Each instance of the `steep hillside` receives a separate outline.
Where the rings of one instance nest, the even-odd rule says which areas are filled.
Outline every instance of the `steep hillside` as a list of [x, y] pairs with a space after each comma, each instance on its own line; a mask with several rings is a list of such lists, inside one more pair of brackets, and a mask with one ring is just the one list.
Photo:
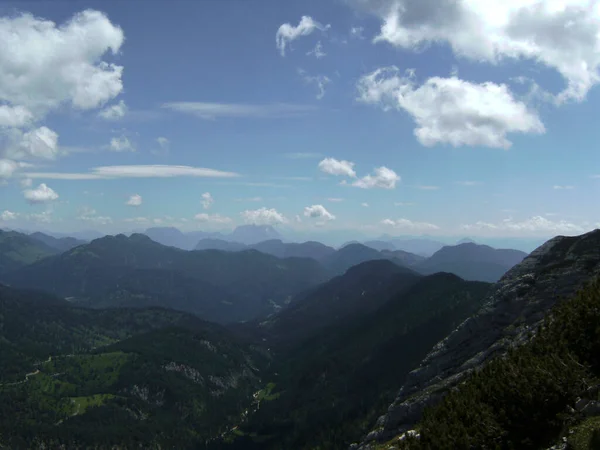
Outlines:
[[454, 386], [492, 357], [505, 353], [509, 347], [526, 339], [528, 333], [536, 328], [547, 312], [559, 298], [572, 296], [591, 279], [600, 273], [600, 229], [577, 237], [556, 237], [545, 243], [502, 277], [487, 297], [484, 306], [472, 317], [467, 320], [434, 348], [417, 369], [409, 374], [404, 385], [384, 416], [378, 420], [377, 429], [369, 434], [365, 442], [374, 441], [384, 441], [409, 429], [419, 420], [425, 407], [437, 403]]
[[257, 324], [260, 335], [270, 345], [278, 346], [283, 344], [290, 345], [312, 336], [322, 329], [344, 319], [348, 319], [376, 311], [392, 297], [416, 283], [422, 276], [417, 273], [386, 260], [374, 260], [359, 264], [349, 269], [345, 273], [301, 295], [290, 305], [279, 313]]
[[36, 232], [29, 235], [30, 237], [35, 239], [41, 242], [54, 249], [58, 252], [62, 252], [67, 251], [71, 249], [80, 245], [86, 244], [88, 241], [83, 240], [70, 237], [64, 237], [58, 238], [40, 232]]
[[459, 448], [505, 448], [534, 449], [547, 448], [554, 443], [553, 449], [594, 450], [599, 448], [600, 440], [600, 357], [600, 283], [596, 279], [574, 298], [564, 300], [554, 307], [530, 341], [516, 349], [512, 349], [504, 358], [497, 358], [489, 362], [480, 370], [472, 374], [438, 405], [426, 411], [422, 421], [415, 427], [418, 435], [390, 441], [380, 447], [387, 449], [440, 450]]
[[[394, 397], [399, 382], [427, 353], [436, 342], [478, 309], [489, 287], [488, 283], [466, 282], [451, 274], [437, 274], [429, 277], [407, 276], [402, 273], [393, 274], [393, 266], [388, 266], [388, 274], [396, 280], [398, 290], [380, 290], [381, 299], [376, 299], [377, 289], [365, 296], [367, 301], [375, 302], [382, 307], [369, 314], [365, 312], [361, 317], [347, 317], [324, 329], [290, 349], [276, 350], [272, 369], [268, 375], [275, 384], [273, 392], [277, 397], [264, 405], [236, 430], [238, 448], [287, 449], [344, 449], [362, 434], [374, 420], [378, 411]], [[350, 270], [362, 271], [372, 277], [372, 283], [390, 287], [394, 284], [384, 277], [379, 279], [374, 267], [389, 265], [387, 261], [372, 261]], [[306, 324], [299, 321], [301, 315], [288, 325], [288, 332], [309, 325], [313, 317], [305, 314]], [[351, 304], [357, 297], [348, 284], [348, 292], [340, 288], [340, 304], [346, 297]], [[266, 343], [272, 349], [277, 349], [275, 339]], [[335, 290], [337, 283], [330, 283], [328, 290]], [[356, 284], [368, 284], [357, 276]], [[340, 281], [352, 282], [350, 278], [340, 277]], [[281, 313], [281, 320], [286, 319], [287, 311]]]
[[512, 267], [521, 262], [528, 254], [517, 250], [505, 249], [495, 249], [489, 246], [472, 243], [464, 243], [454, 246], [445, 246], [427, 259], [415, 265], [416, 269], [425, 274], [430, 274], [438, 272], [446, 272], [453, 273], [466, 280], [496, 282]]
[[[123, 448], [197, 448], [234, 426], [244, 404], [250, 404], [252, 394], [261, 388], [260, 369], [266, 361], [263, 354], [238, 341], [221, 327], [198, 320], [192, 316], [165, 310], [119, 310], [99, 311], [76, 308], [45, 295], [0, 287], [0, 342], [3, 360], [0, 376], [0, 446], [13, 449], [48, 448]], [[7, 354], [21, 357], [12, 366], [5, 363]]]
[[159, 306], [170, 307], [199, 314], [204, 319], [225, 322], [250, 319], [270, 313], [290, 301], [293, 296], [326, 280], [325, 270], [315, 260], [296, 258], [281, 259], [252, 250], [233, 253], [218, 251], [186, 251], [161, 245], [140, 234], [133, 234], [128, 239], [125, 235], [109, 236], [4, 275], [4, 282], [15, 286], [42, 289], [86, 306], [97, 307], [124, 306]]
[[0, 230], [0, 275], [40, 260], [51, 255], [58, 253], [58, 250], [32, 237], [25, 234], [13, 231], [4, 231]]

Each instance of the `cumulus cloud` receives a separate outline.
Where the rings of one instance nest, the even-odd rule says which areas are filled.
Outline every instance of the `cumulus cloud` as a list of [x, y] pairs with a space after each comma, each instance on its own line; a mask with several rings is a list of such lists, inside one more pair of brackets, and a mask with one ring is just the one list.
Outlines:
[[86, 206], [80, 209], [77, 218], [79, 220], [95, 224], [96, 225], [107, 225], [113, 222], [111, 217], [107, 216], [101, 216], [97, 214], [96, 210]]
[[276, 33], [276, 46], [282, 56], [285, 56], [286, 47], [293, 41], [303, 36], [308, 36], [316, 30], [325, 31], [330, 28], [330, 25], [323, 25], [316, 21], [311, 16], [302, 16], [297, 26], [294, 26], [289, 23], [285, 23], [280, 26]]
[[600, 10], [596, 1], [580, 0], [541, 1], [537, 0], [512, 1], [492, 0], [486, 2], [445, 0], [350, 0], [356, 5], [378, 16], [382, 21], [380, 33], [373, 42], [385, 42], [401, 48], [418, 50], [431, 43], [447, 43], [457, 56], [480, 62], [496, 64], [508, 59], [517, 60], [527, 59], [555, 70], [564, 78], [566, 86], [556, 97], [558, 103], [568, 100], [582, 100], [592, 86], [599, 82], [600, 55], [597, 50], [600, 46]]
[[189, 102], [170, 102], [162, 105], [163, 108], [182, 113], [190, 114], [200, 118], [209, 120], [220, 118], [239, 118], [270, 119], [294, 117], [301, 116], [316, 110], [316, 106], [280, 103], [270, 104], [245, 104], [223, 103]]
[[129, 198], [126, 203], [127, 206], [130, 206], [137, 207], [142, 205], [142, 196], [138, 194], [134, 194], [129, 197]]
[[136, 150], [134, 146], [126, 136], [116, 137], [112, 138], [108, 147], [110, 151], [119, 152], [135, 152]]
[[414, 134], [420, 143], [426, 146], [432, 146], [436, 144], [449, 144], [455, 147], [464, 146], [481, 146], [508, 149], [513, 143], [506, 137], [510, 133], [544, 133], [545, 129], [536, 112], [529, 109], [525, 103], [516, 100], [506, 85], [489, 82], [478, 84], [452, 77], [448, 78], [431, 77], [418, 87], [415, 81], [414, 70], [402, 75], [396, 66], [378, 69], [362, 77], [357, 84], [359, 95], [358, 100], [364, 103], [378, 105], [385, 111], [394, 109], [407, 111], [417, 124]]
[[338, 176], [346, 176], [354, 178], [356, 177], [356, 173], [353, 168], [355, 164], [351, 162], [344, 160], [339, 160], [332, 158], [324, 158], [318, 165], [319, 170], [325, 173]]
[[507, 232], [507, 231], [521, 233], [565, 233], [572, 234], [581, 233], [585, 231], [583, 227], [565, 220], [553, 221], [541, 216], [535, 216], [521, 221], [516, 221], [509, 217], [498, 223], [494, 223], [479, 221], [473, 224], [462, 225], [461, 228], [465, 230], [487, 230]]
[[59, 154], [58, 139], [58, 135], [55, 131], [43, 126], [25, 132], [16, 128], [9, 129], [0, 134], [0, 151], [6, 158], [15, 159], [37, 159], [54, 160]]
[[10, 178], [13, 174], [19, 167], [19, 163], [15, 161], [7, 159], [0, 159], [0, 179], [5, 178]]
[[1, 214], [0, 212], [0, 221], [7, 221], [16, 220], [19, 214], [8, 210], [4, 210]]
[[0, 105], [0, 127], [14, 127], [19, 128], [24, 127], [32, 123], [34, 119], [34, 115], [28, 109], [24, 107], [19, 105], [15, 106], [4, 105]]
[[214, 200], [212, 196], [209, 192], [206, 192], [201, 195], [202, 199], [201, 203], [202, 203], [204, 209], [209, 209], [212, 205], [214, 202]]
[[106, 120], [117, 120], [125, 116], [128, 110], [127, 106], [122, 99], [119, 103], [109, 106], [99, 112], [98, 115], [102, 118]]
[[373, 173], [359, 179], [352, 183], [353, 186], [365, 189], [377, 188], [390, 189], [395, 189], [396, 183], [400, 181], [400, 176], [398, 175], [392, 170], [383, 166], [375, 169]]
[[200, 214], [195, 215], [194, 219], [199, 222], [205, 223], [216, 224], [228, 224], [232, 223], [231, 218], [217, 214], [200, 213]]
[[123, 89], [121, 78], [123, 67], [107, 63], [102, 58], [109, 51], [116, 55], [124, 40], [123, 31], [117, 26], [113, 25], [105, 14], [98, 11], [86, 10], [75, 15], [67, 22], [59, 26], [51, 21], [37, 18], [28, 13], [0, 18], [0, 41], [5, 43], [0, 50], [0, 99], [14, 106], [22, 106], [40, 115], [65, 103], [79, 109], [96, 108], [118, 95]]
[[335, 220], [336, 217], [332, 214], [322, 205], [311, 205], [313, 206], [308, 206], [304, 208], [304, 217], [317, 218], [328, 221]]
[[312, 76], [307, 74], [304, 70], [301, 69], [298, 71], [303, 80], [307, 84], [314, 84], [317, 89], [317, 93], [316, 98], [319, 100], [323, 98], [325, 94], [325, 89], [327, 84], [331, 83], [331, 79], [324, 75], [320, 75]]
[[246, 210], [240, 213], [241, 216], [247, 224], [248, 223], [258, 225], [274, 225], [286, 223], [288, 222], [287, 218], [282, 214], [275, 209], [274, 208], [268, 209], [265, 206], [256, 210]]
[[394, 220], [392, 219], [385, 219], [380, 223], [386, 226], [390, 226], [396, 229], [399, 229], [407, 231], [421, 231], [436, 230], [441, 229], [436, 225], [431, 223], [410, 221], [412, 220], [402, 218]]
[[54, 190], [49, 187], [44, 183], [41, 183], [37, 188], [33, 189], [28, 189], [23, 192], [25, 199], [31, 204], [48, 203], [56, 200], [60, 197]]

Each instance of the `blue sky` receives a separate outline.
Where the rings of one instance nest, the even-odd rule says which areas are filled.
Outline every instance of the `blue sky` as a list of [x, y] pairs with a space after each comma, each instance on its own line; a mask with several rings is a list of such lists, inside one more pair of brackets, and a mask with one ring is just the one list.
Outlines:
[[597, 119], [600, 15], [597, 1], [571, 0], [536, 1], [330, 0], [291, 2], [272, 1], [106, 0], [99, 2], [50, 1], [1, 3], [0, 39], [11, 43], [0, 48], [0, 227], [73, 231], [87, 228], [110, 232], [170, 224], [185, 230], [230, 229], [243, 223], [266, 223], [300, 231], [349, 230], [369, 234], [463, 236], [544, 236], [584, 233], [600, 224], [597, 202], [600, 187]]

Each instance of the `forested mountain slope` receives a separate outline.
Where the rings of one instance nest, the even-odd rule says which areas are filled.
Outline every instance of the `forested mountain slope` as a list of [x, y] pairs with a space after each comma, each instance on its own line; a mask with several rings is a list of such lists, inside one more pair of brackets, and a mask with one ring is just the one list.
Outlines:
[[378, 420], [377, 429], [369, 435], [365, 442], [374, 441], [384, 441], [409, 429], [419, 420], [425, 407], [439, 402], [445, 393], [490, 358], [504, 353], [511, 346], [526, 339], [527, 333], [535, 329], [545, 315], [560, 297], [570, 297], [600, 272], [600, 229], [577, 237], [556, 237], [542, 245], [506, 274], [494, 287], [486, 299], [482, 308], [437, 345], [422, 362], [418, 368], [409, 374], [404, 385], [384, 416]]
[[0, 290], [0, 346], [2, 358], [0, 369], [0, 447], [13, 449], [52, 448], [163, 448], [197, 448], [234, 426], [244, 408], [252, 404], [252, 394], [262, 389], [261, 370], [267, 361], [266, 354], [239, 341], [223, 328], [186, 314], [162, 309], [139, 310], [115, 309], [102, 311], [76, 308], [59, 299], [31, 291], [19, 291], [2, 286]]
[[306, 258], [293, 258], [281, 259], [253, 250], [233, 253], [213, 250], [201, 251], [187, 251], [161, 245], [141, 234], [134, 234], [129, 237], [122, 235], [108, 236], [1, 276], [2, 281], [13, 286], [41, 289], [86, 306], [95, 307], [135, 307], [162, 306], [194, 313], [205, 319], [220, 322], [247, 320], [270, 313], [290, 301], [293, 296], [328, 279], [327, 271], [316, 261]]

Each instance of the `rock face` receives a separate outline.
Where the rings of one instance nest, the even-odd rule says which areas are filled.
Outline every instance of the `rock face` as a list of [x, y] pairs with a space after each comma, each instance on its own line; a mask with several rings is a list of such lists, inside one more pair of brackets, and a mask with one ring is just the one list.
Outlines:
[[508, 348], [526, 341], [530, 331], [535, 331], [547, 311], [561, 298], [571, 296], [582, 287], [594, 276], [600, 274], [600, 229], [577, 237], [555, 237], [538, 248], [520, 263], [508, 272], [494, 285], [483, 306], [476, 314], [464, 322], [446, 338], [437, 344], [416, 370], [409, 374], [395, 401], [389, 407], [387, 413], [377, 420], [377, 429], [371, 432], [361, 444], [351, 448], [368, 449], [373, 441], [383, 442], [412, 428], [419, 420], [425, 407], [439, 402], [448, 391], [459, 383], [471, 372], [492, 357], [505, 353]]

